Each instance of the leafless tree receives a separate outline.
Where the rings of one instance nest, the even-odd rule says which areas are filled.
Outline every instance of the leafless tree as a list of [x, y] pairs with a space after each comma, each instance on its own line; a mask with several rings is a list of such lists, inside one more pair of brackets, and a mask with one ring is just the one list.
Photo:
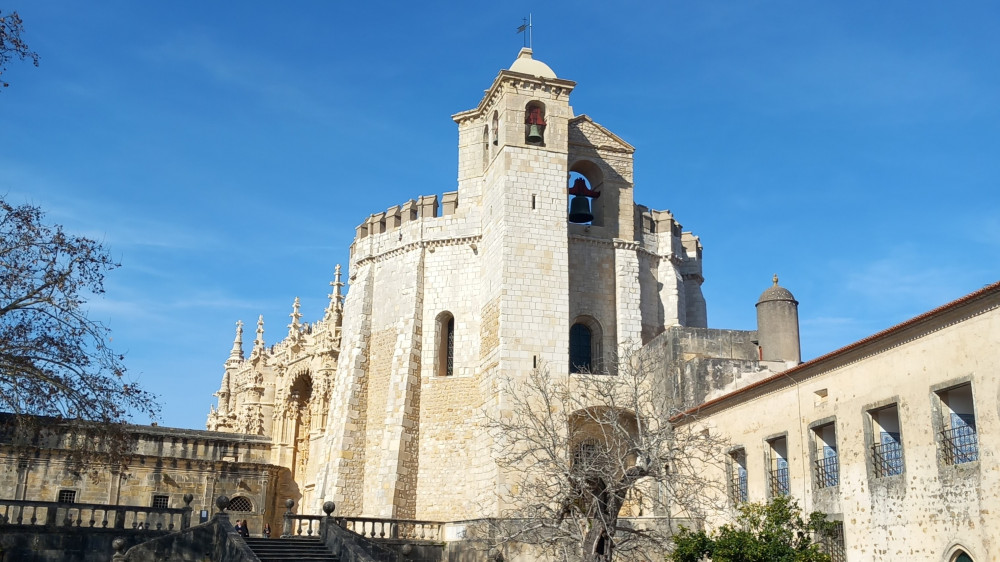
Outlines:
[[85, 298], [103, 293], [104, 274], [118, 266], [98, 241], [65, 233], [60, 226], [45, 224], [42, 210], [30, 205], [13, 206], [0, 199], [0, 403], [5, 441], [14, 445], [67, 447], [75, 460], [85, 460], [89, 454], [99, 454], [106, 461], [118, 463], [127, 456], [131, 442], [126, 422], [134, 415], [154, 416], [159, 409], [152, 397], [127, 377], [122, 357], [109, 347], [110, 335], [107, 327], [87, 316]]
[[554, 559], [602, 562], [614, 559], [661, 560], [669, 546], [669, 533], [681, 522], [696, 526], [709, 510], [722, 509], [719, 498], [726, 498], [720, 484], [705, 476], [706, 464], [721, 463], [725, 441], [689, 423], [675, 428], [668, 421], [680, 407], [658, 371], [654, 356], [630, 351], [613, 362], [609, 373], [558, 374], [544, 367], [531, 371], [525, 378], [502, 381], [500, 390], [501, 414], [487, 418], [499, 451], [498, 463], [509, 477], [501, 515], [489, 529], [487, 541], [495, 553], [513, 549], [517, 544], [528, 545]]
[[[7, 64], [14, 56], [21, 60], [30, 59], [37, 68], [39, 58], [37, 53], [31, 50], [22, 38], [23, 30], [23, 22], [16, 11], [4, 16], [0, 10], [0, 77], [7, 68]], [[9, 83], [0, 78], [0, 87], [6, 88]]]

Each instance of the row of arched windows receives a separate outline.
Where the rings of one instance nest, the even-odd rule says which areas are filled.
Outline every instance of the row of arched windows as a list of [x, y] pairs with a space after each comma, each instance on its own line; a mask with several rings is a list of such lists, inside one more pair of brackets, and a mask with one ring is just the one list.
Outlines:
[[[596, 320], [590, 317], [580, 317], [570, 328], [569, 339], [570, 373], [588, 373], [600, 371], [603, 367], [600, 360], [602, 335], [600, 325]], [[455, 319], [452, 313], [444, 311], [437, 315], [435, 323], [436, 376], [452, 376], [454, 372], [455, 344]]]

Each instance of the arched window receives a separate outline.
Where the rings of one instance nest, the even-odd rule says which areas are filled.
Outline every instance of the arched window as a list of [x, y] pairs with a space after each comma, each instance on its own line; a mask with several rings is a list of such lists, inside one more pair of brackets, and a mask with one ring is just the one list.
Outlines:
[[489, 125], [484, 126], [483, 135], [483, 152], [482, 156], [483, 162], [483, 169], [484, 173], [488, 166], [490, 154], [489, 135]]
[[545, 116], [545, 106], [541, 102], [535, 101], [530, 101], [525, 108], [525, 141], [527, 144], [540, 145], [544, 145], [544, 137], [546, 125]]
[[498, 145], [499, 133], [499, 121], [498, 112], [494, 111], [492, 119], [492, 141], [493, 145]]
[[590, 372], [592, 369], [592, 332], [587, 326], [581, 323], [575, 323], [570, 330], [570, 373]]
[[597, 320], [589, 316], [580, 316], [575, 320], [570, 329], [569, 337], [570, 373], [599, 373], [603, 367], [601, 343], [602, 339], [602, 329]]
[[959, 550], [954, 558], [954, 562], [973, 562], [973, 559], [966, 552]]
[[437, 316], [436, 327], [437, 372], [437, 376], [452, 376], [454, 373], [454, 351], [455, 321], [453, 315], [448, 312], [443, 312]]
[[229, 505], [228, 510], [231, 512], [254, 512], [252, 501], [248, 498], [243, 496], [238, 496], [231, 499]]

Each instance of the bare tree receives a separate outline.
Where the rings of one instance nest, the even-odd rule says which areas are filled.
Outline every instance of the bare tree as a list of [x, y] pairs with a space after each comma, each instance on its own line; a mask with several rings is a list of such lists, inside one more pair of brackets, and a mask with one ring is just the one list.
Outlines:
[[508, 482], [502, 515], [489, 530], [491, 548], [498, 553], [518, 543], [530, 545], [551, 557], [566, 560], [608, 561], [614, 559], [661, 559], [670, 546], [669, 535], [679, 521], [695, 527], [709, 510], [721, 509], [719, 484], [705, 476], [706, 464], [718, 464], [725, 441], [689, 424], [674, 428], [668, 420], [677, 413], [674, 398], [658, 373], [653, 355], [630, 351], [613, 362], [612, 374], [554, 374], [544, 367], [531, 371], [523, 380], [511, 379], [501, 382], [501, 415], [486, 416], [499, 452], [498, 463], [514, 480]]
[[[23, 30], [23, 22], [16, 11], [5, 16], [0, 10], [0, 77], [6, 69], [7, 64], [12, 58], [17, 57], [21, 60], [30, 59], [37, 68], [39, 59], [38, 54], [31, 50], [21, 37]], [[0, 87], [6, 87], [10, 84], [0, 78]]]
[[68, 235], [57, 225], [46, 225], [42, 211], [31, 205], [12, 206], [0, 198], [0, 411], [6, 412], [6, 440], [15, 444], [69, 447], [78, 461], [94, 452], [115, 463], [126, 457], [131, 443], [125, 422], [134, 414], [153, 416], [159, 410], [152, 397], [127, 377], [122, 357], [109, 348], [110, 334], [107, 327], [88, 317], [84, 306], [86, 297], [103, 294], [104, 274], [117, 266], [100, 243], [88, 238]]

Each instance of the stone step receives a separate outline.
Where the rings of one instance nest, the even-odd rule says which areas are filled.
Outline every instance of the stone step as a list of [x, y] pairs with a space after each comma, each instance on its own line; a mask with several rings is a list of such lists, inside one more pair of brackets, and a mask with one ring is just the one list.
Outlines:
[[320, 562], [339, 562], [339, 558], [333, 555], [318, 538], [294, 538], [278, 539], [246, 538], [245, 541], [262, 562], [282, 562], [297, 561]]

